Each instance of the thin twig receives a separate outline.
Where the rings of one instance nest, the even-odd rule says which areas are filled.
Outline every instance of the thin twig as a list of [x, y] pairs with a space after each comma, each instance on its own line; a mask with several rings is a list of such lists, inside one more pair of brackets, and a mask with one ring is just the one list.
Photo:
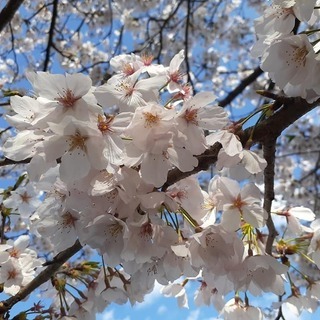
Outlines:
[[29, 158], [22, 160], [18, 161], [12, 160], [8, 158], [3, 158], [5, 159], [0, 160], [0, 167], [1, 167], [5, 166], [10, 165], [27, 164], [28, 163], [31, 161], [31, 158]]
[[258, 77], [264, 73], [261, 69], [260, 67], [257, 67], [250, 75], [242, 80], [241, 81], [238, 86], [234, 89], [223, 99], [218, 102], [219, 106], [224, 107], [225, 107], [230, 104], [233, 100], [247, 88], [247, 86], [254, 82]]
[[50, 59], [51, 47], [52, 49], [54, 32], [57, 16], [58, 18], [58, 0], [54, 0], [53, 5], [52, 15], [50, 28], [49, 30], [48, 41], [46, 50], [46, 54], [43, 69], [43, 71], [47, 71], [49, 65]]

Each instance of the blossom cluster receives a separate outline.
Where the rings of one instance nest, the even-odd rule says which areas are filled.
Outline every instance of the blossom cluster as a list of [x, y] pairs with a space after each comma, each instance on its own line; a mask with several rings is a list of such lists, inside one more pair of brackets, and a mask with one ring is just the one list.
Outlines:
[[318, 8], [315, 8], [318, 0], [306, 1], [295, 0], [291, 1], [282, 1], [274, 0], [272, 5], [265, 10], [264, 15], [255, 20], [255, 29], [258, 39], [252, 50], [252, 54], [257, 57], [261, 57], [261, 68], [268, 73], [270, 77], [285, 94], [292, 97], [301, 97], [310, 102], [317, 100], [320, 95], [319, 80], [319, 74], [320, 62], [318, 54], [319, 48], [319, 40], [313, 36], [316, 32], [311, 29], [307, 31], [297, 34], [297, 29], [300, 24], [305, 24], [311, 27], [318, 20], [320, 12]]
[[37, 258], [37, 253], [35, 250], [28, 248], [30, 239], [28, 235], [23, 235], [14, 240], [9, 240], [4, 244], [0, 244], [0, 259], [1, 263], [0, 274], [0, 281], [3, 285], [3, 291], [8, 294], [13, 295], [17, 293], [21, 287], [26, 285], [32, 280], [33, 280], [36, 274], [36, 268], [39, 272], [39, 268], [45, 260]]
[[[13, 191], [2, 204], [13, 211], [21, 211], [20, 216], [37, 239], [46, 239], [54, 254], [71, 247], [77, 240], [84, 246], [97, 250], [103, 261], [103, 266], [97, 274], [90, 273], [91, 282], [87, 284], [87, 290], [78, 300], [68, 296], [63, 301], [68, 304], [68, 316], [80, 319], [91, 319], [111, 303], [141, 302], [146, 294], [152, 290], [156, 281], [164, 286], [163, 293], [168, 296], [176, 296], [181, 307], [188, 305], [185, 289], [186, 283], [195, 278], [202, 284], [194, 297], [197, 304], [212, 304], [227, 317], [235, 319], [246, 314], [248, 319], [262, 319], [262, 311], [239, 299], [238, 292], [248, 292], [256, 296], [268, 291], [280, 296], [285, 293], [285, 275], [290, 265], [284, 258], [289, 246], [283, 242], [278, 244], [278, 256], [274, 257], [266, 253], [266, 238], [262, 231], [270, 217], [263, 208], [261, 190], [251, 181], [266, 168], [266, 161], [254, 152], [243, 148], [237, 133], [240, 125], [231, 123], [226, 112], [214, 103], [216, 98], [211, 92], [193, 94], [181, 70], [185, 52], [180, 51], [167, 66], [152, 63], [152, 56], [122, 55], [112, 58], [110, 63], [115, 73], [107, 82], [97, 87], [92, 86], [90, 77], [80, 74], [55, 75], [43, 72], [27, 73], [35, 96], [11, 97], [11, 106], [15, 114], [7, 115], [7, 121], [17, 129], [17, 134], [7, 139], [3, 149], [6, 157], [15, 161], [28, 161], [28, 184]], [[7, 293], [14, 294], [29, 281], [42, 262], [31, 249], [27, 249], [26, 239], [20, 237], [17, 241], [23, 242], [23, 253], [17, 264], [20, 268], [19, 280], [14, 283], [6, 267], [13, 264], [13, 258], [9, 258], [13, 245], [8, 241], [3, 250], [0, 276]], [[298, 219], [314, 220], [313, 213], [304, 208], [277, 211], [278, 216], [285, 216], [297, 235], [307, 234], [312, 238], [309, 253], [319, 268], [318, 224], [316, 219], [308, 230], [301, 227]], [[216, 166], [222, 173], [211, 178], [206, 193], [200, 186], [198, 179], [191, 173], [197, 168], [202, 155], [218, 142], [221, 146]], [[85, 274], [90, 265], [75, 269], [73, 273], [65, 271], [55, 277], [54, 286], [46, 289], [55, 298], [67, 284], [79, 284], [82, 274], [77, 279], [76, 272]], [[168, 176], [177, 171], [191, 175], [168, 186]], [[234, 291], [238, 295], [225, 305], [224, 296]], [[33, 188], [46, 194], [41, 204], [37, 202], [37, 194]], [[266, 49], [262, 65], [268, 65], [267, 60], [271, 49]], [[310, 304], [318, 299], [313, 293], [309, 295]], [[54, 306], [63, 310], [57, 299]], [[273, 45], [280, 43], [282, 38], [277, 38]], [[21, 195], [14, 201], [15, 194]]]

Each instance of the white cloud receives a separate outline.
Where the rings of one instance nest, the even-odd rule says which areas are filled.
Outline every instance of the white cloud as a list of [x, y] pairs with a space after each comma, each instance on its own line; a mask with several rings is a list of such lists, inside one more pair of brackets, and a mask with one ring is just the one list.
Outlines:
[[158, 314], [161, 315], [167, 312], [168, 310], [168, 309], [165, 305], [161, 305], [161, 307], [160, 305], [157, 311]]
[[114, 310], [109, 310], [111, 311], [107, 311], [103, 313], [103, 320], [113, 320], [114, 316]]
[[102, 315], [102, 320], [130, 320], [130, 318], [131, 317], [127, 316], [126, 317], [122, 319], [118, 318], [115, 318], [114, 314], [114, 310], [109, 310], [105, 311]]
[[155, 286], [153, 291], [144, 297], [144, 302], [140, 303], [139, 302], [136, 306], [137, 309], [145, 308], [143, 307], [149, 306], [156, 302], [159, 298], [163, 297], [163, 296], [160, 291], [161, 290], [163, 286], [160, 284], [156, 282], [155, 281]]
[[196, 310], [190, 312], [190, 314], [189, 314], [187, 319], [185, 320], [199, 320], [200, 318], [199, 319], [200, 315], [200, 309], [196, 309]]

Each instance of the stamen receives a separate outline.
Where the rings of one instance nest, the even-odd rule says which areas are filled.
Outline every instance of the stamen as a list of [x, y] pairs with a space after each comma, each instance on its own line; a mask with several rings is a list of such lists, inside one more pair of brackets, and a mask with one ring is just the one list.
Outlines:
[[70, 137], [70, 147], [69, 151], [73, 151], [74, 149], [79, 148], [84, 151], [86, 151], [86, 144], [85, 144], [88, 137], [84, 136], [83, 137], [79, 131], [76, 131], [75, 135], [71, 136]]
[[71, 89], [64, 89], [63, 92], [63, 94], [59, 93], [58, 94], [59, 97], [55, 99], [60, 104], [66, 108], [72, 108], [77, 100], [78, 100], [82, 97], [76, 97]]
[[104, 133], [113, 132], [111, 128], [111, 125], [114, 118], [114, 116], [108, 116], [107, 118], [100, 115], [98, 115], [98, 123], [97, 125], [99, 130], [104, 134]]
[[157, 114], [155, 115], [149, 112], [144, 112], [143, 114], [145, 118], [145, 127], [153, 127], [155, 125], [159, 123], [160, 119], [160, 118]]
[[194, 110], [187, 109], [185, 112], [185, 113], [184, 117], [187, 122], [190, 123], [197, 125], [198, 125], [197, 116], [197, 114], [198, 110], [196, 109], [192, 109]]

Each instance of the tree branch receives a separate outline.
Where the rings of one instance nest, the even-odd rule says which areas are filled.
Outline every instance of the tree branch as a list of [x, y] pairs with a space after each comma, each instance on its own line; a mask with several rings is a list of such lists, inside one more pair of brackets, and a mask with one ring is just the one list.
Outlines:
[[210, 166], [210, 165], [214, 164], [217, 160], [218, 154], [222, 146], [219, 142], [217, 142], [207, 150], [201, 155], [197, 156], [198, 162], [198, 166], [193, 169], [192, 171], [186, 172], [182, 172], [177, 168], [171, 170], [168, 174], [166, 183], [162, 186], [162, 191], [164, 191], [171, 185], [187, 177], [197, 173], [204, 170], [208, 170]]
[[50, 56], [51, 48], [53, 45], [53, 39], [55, 26], [57, 17], [58, 17], [58, 9], [57, 11], [58, 5], [58, 1], [60, 0], [54, 0], [53, 5], [52, 15], [50, 27], [49, 31], [48, 40], [46, 51], [46, 55], [43, 68], [43, 71], [47, 71], [50, 60]]
[[6, 5], [3, 9], [0, 14], [0, 31], [1, 33], [6, 26], [12, 19], [14, 15], [20, 6], [23, 2], [23, 0], [9, 0]]
[[5, 166], [10, 165], [27, 164], [28, 163], [31, 161], [31, 158], [29, 158], [19, 161], [12, 160], [8, 158], [3, 158], [5, 159], [0, 160], [0, 167], [1, 167]]
[[55, 256], [52, 262], [46, 269], [41, 272], [27, 285], [23, 288], [15, 295], [6, 300], [0, 302], [0, 315], [4, 314], [12, 308], [15, 304], [24, 299], [36, 289], [41, 285], [50, 279], [55, 272], [58, 271], [61, 266], [77, 252], [82, 249], [82, 246], [78, 240], [77, 240], [74, 245], [67, 249], [61, 252]]
[[218, 102], [218, 105], [222, 107], [226, 107], [229, 104], [240, 94], [246, 89], [246, 87], [256, 80], [260, 75], [264, 73], [264, 72], [260, 67], [256, 67], [258, 68], [254, 69], [253, 73], [251, 74], [247, 77], [242, 80], [237, 87], [232, 90], [224, 99]]
[[283, 107], [267, 119], [259, 123], [257, 126], [253, 127], [247, 128], [240, 137], [242, 143], [247, 142], [249, 138], [253, 131], [252, 139], [254, 143], [264, 143], [272, 138], [276, 138], [280, 136], [283, 131], [300, 118], [307, 113], [317, 107], [320, 103], [320, 99], [310, 104], [305, 100], [301, 98], [292, 98], [280, 96], [274, 98], [276, 99], [275, 103], [280, 103]]
[[[319, 100], [311, 104], [300, 98], [276, 97], [275, 95], [276, 102], [280, 102], [283, 106], [280, 110], [265, 120], [261, 122], [256, 126], [250, 127], [238, 134], [243, 146], [245, 146], [248, 140], [252, 138], [252, 143], [255, 144], [260, 143], [267, 144], [273, 139], [277, 139], [285, 129], [289, 127], [293, 123], [307, 113], [318, 106], [320, 102]], [[222, 147], [220, 143], [216, 143], [201, 155], [197, 157], [199, 162], [197, 167], [189, 172], [182, 172], [176, 168], [169, 171], [167, 180], [162, 189], [164, 191], [171, 185], [181, 180], [182, 179], [199, 172], [208, 169], [210, 165], [214, 164], [217, 160], [218, 154]]]
[[267, 239], [266, 248], [266, 253], [272, 256], [272, 248], [274, 240], [277, 235], [277, 232], [275, 228], [271, 214], [271, 210], [272, 202], [274, 199], [274, 185], [275, 165], [276, 143], [276, 138], [271, 138], [268, 142], [263, 143], [263, 153], [264, 157], [267, 162], [267, 166], [264, 171], [264, 183], [265, 187], [264, 194], [264, 202], [263, 206], [268, 214], [267, 220], [266, 224], [269, 231], [269, 234]]

